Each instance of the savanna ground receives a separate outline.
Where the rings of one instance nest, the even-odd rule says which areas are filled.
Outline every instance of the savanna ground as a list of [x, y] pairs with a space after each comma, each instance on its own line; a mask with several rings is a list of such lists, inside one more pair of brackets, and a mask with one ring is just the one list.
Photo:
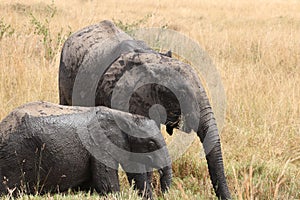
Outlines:
[[[195, 0], [175, 1], [159, 0], [153, 1], [129, 0], [125, 1], [111, 0], [94, 1], [74, 0], [57, 1], [19, 0], [14, 1], [0, 0], [0, 119], [4, 118], [14, 108], [27, 102], [41, 100], [58, 103], [58, 71], [60, 51], [64, 40], [72, 33], [83, 27], [107, 19], [114, 20], [121, 27], [127, 29], [138, 27], [166, 27], [183, 33], [197, 41], [209, 54], [221, 75], [227, 97], [226, 121], [221, 136], [226, 175], [233, 199], [300, 199], [300, 35], [300, 0], [235, 1], [223, 0], [210, 1], [206, 0]], [[156, 185], [156, 193], [161, 199], [213, 199], [214, 195], [207, 170], [205, 159], [199, 159], [199, 142], [195, 142], [184, 156], [173, 163], [174, 179], [170, 192], [162, 197]], [[96, 194], [75, 193], [39, 196], [22, 196], [21, 199], [99, 199]], [[110, 199], [138, 199], [137, 195], [130, 189], [125, 176], [121, 173], [122, 192], [118, 195], [109, 195]]]

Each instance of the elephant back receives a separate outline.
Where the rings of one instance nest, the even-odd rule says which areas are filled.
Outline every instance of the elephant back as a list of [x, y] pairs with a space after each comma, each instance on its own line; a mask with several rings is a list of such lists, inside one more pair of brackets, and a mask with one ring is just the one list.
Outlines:
[[65, 107], [45, 102], [32, 102], [24, 105], [13, 110], [0, 124], [0, 131], [1, 135], [0, 142], [0, 165], [1, 175], [8, 179], [7, 187], [11, 188], [18, 186], [23, 182], [28, 183], [26, 190], [33, 193], [36, 189], [38, 183], [44, 183], [43, 189], [48, 191], [55, 190], [55, 185], [61, 185], [61, 190], [74, 187], [79, 183], [89, 177], [89, 152], [84, 148], [78, 135], [79, 126], [84, 124], [83, 119], [90, 115], [89, 108]]
[[132, 40], [132, 38], [116, 27], [112, 22], [106, 20], [97, 24], [89, 26], [78, 31], [71, 35], [66, 41], [63, 46], [61, 54], [59, 72], [59, 85], [60, 99], [63, 95], [65, 100], [61, 100], [61, 104], [68, 105], [72, 105], [72, 96], [73, 86], [79, 69], [84, 61], [88, 61], [93, 60], [100, 54], [109, 55], [112, 51], [121, 41], [126, 40]]

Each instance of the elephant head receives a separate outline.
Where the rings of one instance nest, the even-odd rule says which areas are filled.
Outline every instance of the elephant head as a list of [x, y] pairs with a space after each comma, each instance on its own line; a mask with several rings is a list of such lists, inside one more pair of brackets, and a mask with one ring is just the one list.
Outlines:
[[102, 112], [95, 111], [96, 115], [91, 120], [90, 124], [87, 129], [88, 130], [88, 134], [83, 133], [82, 139], [84, 144], [91, 154], [98, 160], [109, 167], [113, 168], [114, 166], [112, 159], [120, 164], [126, 173], [130, 183], [135, 182], [134, 187], [138, 190], [140, 194], [144, 194], [147, 198], [152, 198], [151, 182], [148, 176], [148, 173], [153, 171], [153, 168], [157, 168], [160, 173], [161, 192], [166, 192], [171, 185], [172, 173], [171, 159], [164, 139], [160, 131], [156, 125], [155, 121], [149, 119], [143, 116], [135, 115], [117, 110], [110, 109], [106, 107], [100, 106], [96, 108]]

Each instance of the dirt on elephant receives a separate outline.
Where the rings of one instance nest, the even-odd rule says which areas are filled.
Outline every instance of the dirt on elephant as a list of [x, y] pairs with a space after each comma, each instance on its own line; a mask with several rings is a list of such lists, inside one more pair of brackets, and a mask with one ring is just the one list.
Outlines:
[[[226, 113], [224, 127], [220, 132], [224, 159], [224, 168], [227, 173], [228, 185], [234, 199], [299, 199], [300, 161], [300, 102], [300, 68], [299, 64], [300, 56], [300, 2], [295, 0], [286, 1], [276, 0], [254, 1], [241, 0], [237, 1], [221, 0], [211, 1], [207, 0], [169, 1], [104, 0], [100, 1], [84, 0], [47, 1], [33, 0], [20, 0], [16, 1], [0, 0], [0, 116], [1, 120], [15, 108], [27, 102], [41, 100], [59, 103], [58, 74], [61, 49], [65, 40], [74, 32], [89, 25], [98, 23], [103, 20], [111, 20], [124, 31], [129, 32], [134, 28], [161, 27], [177, 31], [186, 35], [199, 43], [211, 57], [221, 76], [226, 93]], [[214, 198], [204, 157], [200, 153], [200, 141], [196, 140], [185, 155], [173, 164], [175, 182], [165, 199], [210, 199]], [[120, 196], [112, 194], [111, 198], [128, 199], [138, 199], [138, 197], [130, 188], [124, 173], [120, 173], [120, 179], [124, 187]], [[86, 193], [59, 195], [59, 199], [86, 198]], [[157, 189], [154, 195], [160, 195], [158, 174], [153, 184]], [[97, 199], [97, 195], [91, 195], [93, 199]], [[42, 197], [31, 197], [38, 200]], [[199, 156], [203, 158], [200, 162]]]

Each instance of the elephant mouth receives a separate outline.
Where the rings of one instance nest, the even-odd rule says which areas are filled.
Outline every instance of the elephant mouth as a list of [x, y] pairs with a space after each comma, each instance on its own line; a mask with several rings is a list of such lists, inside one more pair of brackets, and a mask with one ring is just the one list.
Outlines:
[[180, 115], [174, 115], [173, 113], [173, 116], [168, 115], [168, 119], [166, 123], [165, 124], [166, 126], [166, 130], [169, 135], [172, 135], [173, 133], [173, 129], [182, 129], [183, 125], [182, 116]]
[[144, 169], [152, 171], [152, 168], [161, 169], [167, 166], [170, 166], [172, 162], [168, 152], [167, 146], [154, 152], [148, 153], [131, 153], [128, 160], [131, 162], [129, 163], [136, 164], [131, 166], [133, 167], [140, 166], [140, 164], [141, 164], [146, 168]]

